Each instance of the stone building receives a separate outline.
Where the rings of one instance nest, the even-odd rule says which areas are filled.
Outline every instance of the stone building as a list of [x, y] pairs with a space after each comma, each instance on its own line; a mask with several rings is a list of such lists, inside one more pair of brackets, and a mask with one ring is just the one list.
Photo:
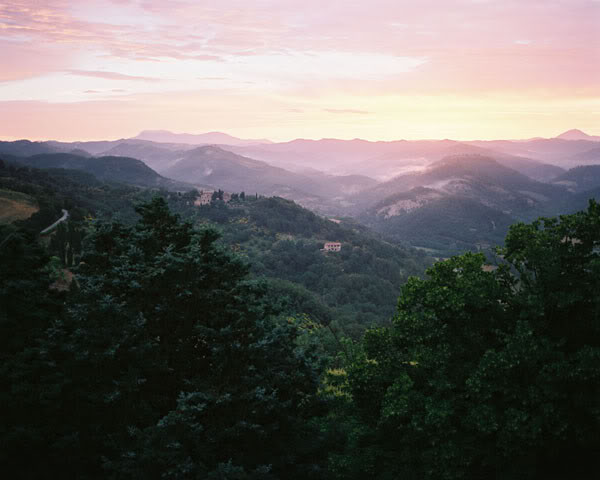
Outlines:
[[[199, 195], [193, 204], [197, 206], [206, 205], [211, 204], [214, 191], [210, 190], [208, 191], [201, 191]], [[231, 200], [231, 193], [223, 192], [223, 201], [226, 203]]]
[[326, 242], [324, 245], [323, 251], [339, 252], [341, 249], [341, 242]]

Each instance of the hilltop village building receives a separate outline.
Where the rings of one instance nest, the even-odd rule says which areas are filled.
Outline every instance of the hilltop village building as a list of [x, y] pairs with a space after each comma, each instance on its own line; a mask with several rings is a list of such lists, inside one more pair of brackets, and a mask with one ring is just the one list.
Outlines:
[[210, 204], [212, 199], [212, 196], [213, 192], [211, 191], [209, 192], [201, 192], [199, 196], [196, 199], [194, 203], [197, 206]]
[[326, 242], [322, 251], [331, 252], [339, 252], [341, 249], [341, 242]]
[[[214, 192], [214, 191], [202, 191], [193, 204], [197, 206], [206, 205], [211, 204]], [[231, 194], [223, 191], [223, 201], [226, 203], [231, 200]]]

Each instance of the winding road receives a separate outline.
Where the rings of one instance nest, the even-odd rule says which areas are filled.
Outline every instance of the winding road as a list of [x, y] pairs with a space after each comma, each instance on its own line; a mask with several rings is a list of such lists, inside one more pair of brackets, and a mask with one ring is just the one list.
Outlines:
[[63, 213], [62, 217], [52, 224], [46, 228], [41, 231], [40, 234], [44, 234], [50, 231], [56, 227], [59, 224], [63, 222], [68, 219], [69, 215], [68, 211], [64, 209], [62, 209], [62, 213]]

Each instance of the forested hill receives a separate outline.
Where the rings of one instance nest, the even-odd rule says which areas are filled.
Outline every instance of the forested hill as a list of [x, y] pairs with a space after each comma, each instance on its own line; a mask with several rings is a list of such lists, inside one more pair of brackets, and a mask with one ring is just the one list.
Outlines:
[[[222, 233], [224, 243], [248, 261], [254, 274], [268, 278], [269, 288], [274, 300], [285, 299], [286, 307], [291, 314], [306, 314], [320, 323], [331, 324], [343, 334], [358, 338], [367, 325], [380, 325], [388, 322], [394, 311], [398, 289], [412, 275], [422, 275], [425, 269], [434, 260], [415, 249], [386, 242], [363, 226], [350, 220], [342, 220], [340, 224], [317, 215], [291, 201], [276, 197], [234, 196], [228, 204], [217, 199], [208, 205], [194, 206], [188, 195], [168, 194], [168, 201], [172, 210], [197, 223], [216, 224]], [[342, 242], [341, 252], [322, 252], [324, 242]]]
[[[365, 227], [348, 220], [337, 223], [319, 216], [291, 201], [275, 197], [262, 197], [233, 194], [232, 200], [226, 203], [218, 198], [208, 205], [196, 206], [197, 191], [180, 193], [138, 188], [100, 180], [82, 171], [66, 169], [40, 169], [17, 166], [3, 162], [0, 166], [0, 188], [29, 195], [37, 202], [40, 211], [19, 223], [37, 233], [60, 218], [62, 208], [69, 211], [71, 220], [53, 235], [52, 252], [68, 264], [76, 263], [80, 252], [70, 250], [66, 228], [76, 236], [81, 236], [87, 227], [84, 217], [117, 219], [131, 225], [137, 218], [133, 206], [158, 194], [168, 199], [170, 208], [196, 225], [217, 225], [222, 235], [221, 243], [248, 262], [254, 277], [268, 278], [269, 292], [274, 302], [282, 303], [289, 314], [307, 315], [314, 321], [328, 325], [342, 336], [359, 337], [367, 326], [386, 324], [392, 315], [399, 289], [410, 275], [422, 275], [432, 259], [415, 249], [385, 242]], [[342, 242], [342, 251], [325, 253], [321, 250], [327, 241]]]
[[101, 181], [91, 174], [84, 171], [58, 168], [38, 169], [1, 159], [12, 157], [2, 156], [0, 160], [0, 190], [28, 195], [37, 204], [37, 212], [27, 219], [18, 222], [22, 226], [37, 233], [60, 217], [62, 209], [69, 210], [71, 221], [77, 222], [88, 216], [103, 218], [123, 218], [132, 221], [136, 216], [132, 205], [152, 192], [119, 183]]
[[[0, 427], [0, 461], [9, 478], [149, 479], [184, 478], [243, 480], [484, 479], [526, 480], [587, 478], [597, 467], [600, 424], [596, 399], [600, 396], [600, 298], [600, 206], [591, 200], [586, 212], [511, 226], [497, 269], [486, 269], [484, 255], [470, 253], [434, 264], [425, 278], [412, 277], [398, 289], [409, 273], [418, 271], [428, 260], [411, 249], [395, 247], [342, 220], [340, 224], [319, 217], [284, 199], [215, 192], [212, 203], [199, 207], [195, 192], [171, 193], [108, 185], [80, 172], [8, 167], [0, 163], [0, 177], [9, 191], [42, 202], [45, 197], [84, 213], [105, 196], [107, 217], [118, 202], [133, 204], [149, 193], [151, 200], [136, 204], [133, 217], [93, 221], [73, 215], [47, 237], [13, 224], [0, 226], [0, 401], [4, 415]], [[341, 241], [341, 252], [321, 252], [325, 240]]]
[[134, 158], [117, 156], [92, 157], [67, 153], [46, 153], [25, 157], [5, 156], [14, 162], [42, 169], [57, 168], [83, 171], [92, 174], [99, 180], [116, 182], [145, 187], [162, 188], [170, 190], [191, 190], [195, 186], [161, 176], [142, 161]]
[[[356, 195], [357, 204], [363, 203], [366, 207], [357, 217], [362, 223], [394, 240], [402, 241], [434, 251], [437, 256], [446, 257], [469, 250], [486, 249], [501, 245], [510, 225], [519, 221], [530, 221], [540, 216], [550, 216], [573, 211], [569, 205], [577, 199], [564, 186], [572, 184], [570, 171], [558, 178], [565, 181], [554, 184], [542, 183], [502, 164], [494, 158], [478, 155], [457, 155], [447, 157], [431, 165], [423, 171], [403, 174]], [[580, 181], [582, 188], [592, 188], [586, 185]], [[584, 208], [586, 204], [581, 205], [577, 202], [578, 208]]]

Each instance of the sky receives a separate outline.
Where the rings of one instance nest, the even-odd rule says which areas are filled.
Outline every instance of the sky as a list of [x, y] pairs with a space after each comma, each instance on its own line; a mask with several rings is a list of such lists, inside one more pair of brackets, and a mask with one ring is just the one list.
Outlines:
[[551, 137], [574, 127], [600, 136], [600, 0], [159, 0], [0, 0], [0, 139], [65, 140], [113, 139], [133, 136], [147, 128], [192, 133], [221, 131], [244, 138], [269, 138], [278, 142], [298, 138], [362, 138], [370, 140], [449, 138], [460, 140], [479, 139]]

